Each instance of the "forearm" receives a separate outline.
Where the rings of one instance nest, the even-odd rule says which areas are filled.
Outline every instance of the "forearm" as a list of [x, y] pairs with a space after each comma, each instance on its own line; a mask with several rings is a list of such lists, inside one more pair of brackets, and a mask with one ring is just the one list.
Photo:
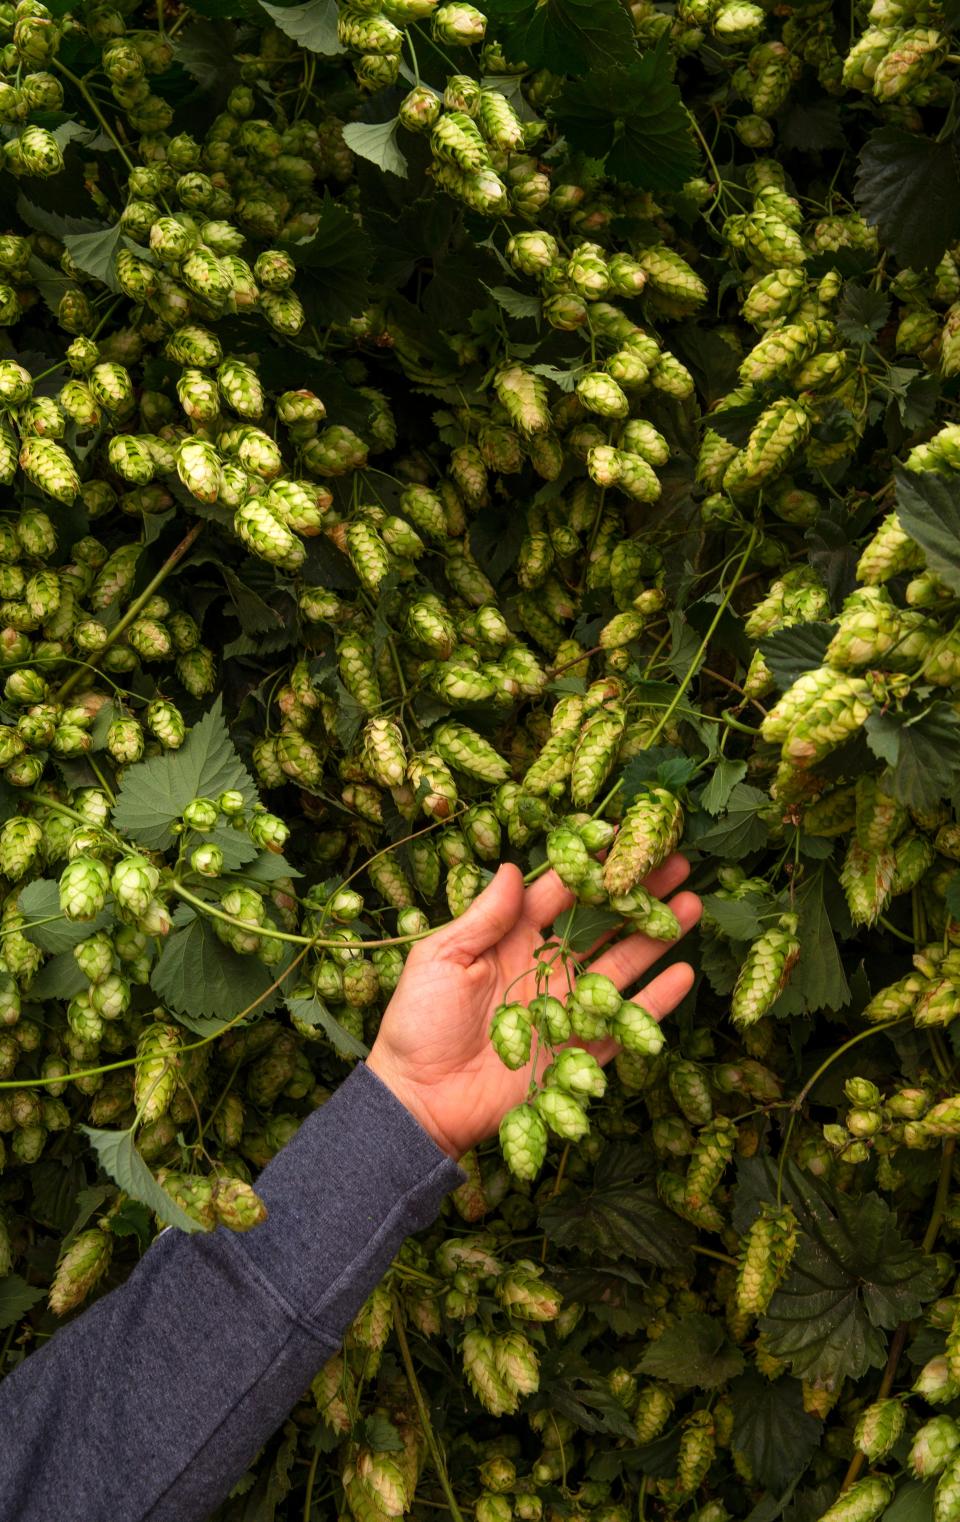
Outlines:
[[66, 1510], [80, 1522], [201, 1522], [231, 1487], [340, 1341], [345, 1327], [383, 1274], [405, 1236], [432, 1221], [459, 1172], [372, 1073], [360, 1068], [267, 1168], [256, 1185], [270, 1212], [266, 1223], [241, 1237], [222, 1230], [206, 1237], [164, 1232], [124, 1286], [105, 1297], [0, 1385], [0, 1522], [48, 1522]]

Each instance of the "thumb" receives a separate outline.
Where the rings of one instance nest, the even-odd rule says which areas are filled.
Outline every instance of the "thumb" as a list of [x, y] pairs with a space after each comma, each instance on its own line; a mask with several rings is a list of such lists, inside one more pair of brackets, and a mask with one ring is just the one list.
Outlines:
[[448, 957], [466, 963], [498, 943], [516, 924], [521, 914], [524, 900], [524, 890], [522, 874], [517, 866], [506, 863], [501, 865], [492, 880], [473, 902], [463, 915], [430, 940], [430, 947]]

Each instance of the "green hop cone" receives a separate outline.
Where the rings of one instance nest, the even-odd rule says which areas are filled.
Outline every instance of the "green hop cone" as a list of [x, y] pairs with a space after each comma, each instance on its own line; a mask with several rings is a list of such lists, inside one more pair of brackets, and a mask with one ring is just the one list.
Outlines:
[[110, 873], [104, 863], [97, 858], [81, 853], [68, 863], [59, 880], [59, 899], [61, 911], [69, 921], [86, 921], [94, 919], [104, 906], [110, 882]]
[[59, 1261], [49, 1293], [48, 1300], [50, 1308], [56, 1315], [63, 1316], [79, 1306], [108, 1271], [111, 1261], [114, 1238], [110, 1232], [94, 1227], [79, 1233]]
[[796, 915], [782, 915], [779, 923], [765, 931], [753, 942], [740, 968], [731, 998], [731, 1015], [735, 1023], [742, 1027], [753, 1025], [765, 1015], [783, 990], [800, 955], [800, 943], [796, 935], [797, 922]]
[[854, 1445], [872, 1464], [888, 1455], [903, 1433], [906, 1422], [906, 1412], [903, 1402], [896, 1398], [887, 1398], [872, 1403], [861, 1413], [854, 1430]]
[[517, 1394], [509, 1387], [497, 1368], [494, 1340], [480, 1329], [474, 1329], [465, 1336], [462, 1349], [464, 1374], [475, 1396], [491, 1415], [499, 1417], [513, 1413], [517, 1406]]
[[842, 1493], [820, 1518], [820, 1522], [873, 1522], [886, 1508], [893, 1496], [895, 1483], [890, 1477], [874, 1475], [859, 1481]]
[[70, 457], [62, 447], [53, 440], [37, 437], [28, 437], [22, 441], [18, 463], [30, 482], [46, 494], [67, 505], [73, 502], [80, 488], [79, 478]]
[[797, 1221], [791, 1206], [778, 1207], [765, 1205], [742, 1241], [739, 1260], [736, 1292], [737, 1308], [746, 1314], [763, 1315], [776, 1289], [782, 1281], [793, 1258], [797, 1241]]
[[499, 1005], [491, 1022], [490, 1037], [493, 1046], [501, 1060], [510, 1070], [518, 1070], [529, 1060], [532, 1040], [532, 1027], [527, 1009], [519, 1002]]
[[915, 1477], [920, 1480], [940, 1475], [960, 1447], [960, 1428], [954, 1418], [946, 1414], [941, 1414], [926, 1422], [914, 1435], [909, 1454], [908, 1463]]
[[533, 1180], [540, 1170], [546, 1153], [547, 1135], [545, 1124], [530, 1104], [521, 1104], [508, 1111], [501, 1122], [499, 1130], [500, 1144], [504, 1159], [511, 1172], [519, 1179]]
[[621, 1003], [617, 1015], [610, 1021], [610, 1032], [614, 1040], [626, 1050], [639, 1053], [648, 1057], [654, 1057], [661, 1051], [666, 1041], [659, 1024], [649, 1012], [641, 1005], [625, 999]]
[[406, 775], [407, 759], [402, 732], [395, 722], [388, 719], [371, 719], [363, 729], [363, 753], [364, 767], [369, 778], [384, 787], [396, 787], [402, 784]]
[[44, 840], [43, 830], [36, 820], [22, 816], [12, 816], [0, 829], [0, 871], [13, 882], [19, 881], [33, 866]]
[[436, 751], [450, 767], [484, 782], [495, 784], [505, 781], [509, 775], [509, 766], [491, 743], [469, 727], [454, 721], [448, 721], [434, 728], [431, 738]]
[[234, 518], [234, 527], [239, 537], [248, 548], [261, 559], [287, 570], [297, 570], [306, 556], [304, 545], [262, 498], [250, 497], [237, 508]]
[[268, 1213], [266, 1205], [256, 1193], [251, 1184], [240, 1178], [217, 1179], [213, 1197], [213, 1207], [217, 1222], [233, 1231], [240, 1232], [249, 1230], [265, 1221]]
[[577, 1047], [567, 1047], [558, 1053], [546, 1076], [546, 1086], [560, 1088], [579, 1099], [601, 1099], [606, 1089], [606, 1077], [596, 1058], [589, 1052]]
[[553, 1046], [559, 1046], [569, 1039], [572, 1032], [570, 1020], [563, 1003], [554, 996], [545, 994], [537, 996], [531, 1000], [528, 1009], [529, 1016], [544, 1041]]
[[605, 1021], [613, 1020], [617, 1017], [622, 1001], [622, 996], [613, 981], [604, 975], [589, 972], [580, 975], [576, 980], [573, 989], [573, 996], [583, 1009]]
[[655, 1440], [666, 1426], [674, 1407], [674, 1399], [666, 1385], [648, 1384], [640, 1390], [633, 1417], [634, 1427], [638, 1443], [644, 1445]]
[[175, 705], [167, 700], [158, 698], [152, 700], [147, 707], [145, 717], [147, 727], [165, 749], [177, 749], [183, 744], [186, 737], [186, 728], [182, 715]]
[[645, 878], [668, 857], [677, 844], [683, 829], [683, 810], [679, 800], [663, 788], [653, 788], [650, 792], [639, 797], [625, 812], [620, 828], [604, 864], [603, 879], [608, 892], [612, 895], [624, 894]]
[[446, 894], [448, 906], [452, 917], [456, 918], [465, 913], [482, 888], [482, 871], [474, 862], [461, 862], [453, 865], [449, 870], [446, 882]]
[[[593, 717], [573, 739], [574, 747], [569, 767], [571, 798], [576, 808], [586, 808], [593, 802], [613, 768], [624, 730], [623, 713], [604, 711]], [[556, 737], [558, 741], [568, 737]]]
[[590, 1132], [589, 1119], [582, 1105], [574, 1095], [559, 1088], [545, 1088], [535, 1096], [533, 1103], [537, 1112], [550, 1130], [562, 1140], [577, 1142]]
[[147, 1026], [140, 1036], [137, 1045], [137, 1063], [134, 1079], [134, 1101], [143, 1124], [148, 1124], [165, 1115], [171, 1104], [179, 1079], [179, 1052], [181, 1044], [181, 1033], [177, 1026], [156, 1022]]
[[546, 844], [547, 858], [564, 885], [574, 891], [587, 875], [590, 867], [590, 856], [580, 835], [574, 830], [564, 825], [551, 830], [547, 837]]
[[131, 854], [120, 858], [114, 867], [110, 879], [110, 886], [119, 907], [133, 918], [140, 918], [146, 913], [160, 881], [160, 871], [143, 856]]

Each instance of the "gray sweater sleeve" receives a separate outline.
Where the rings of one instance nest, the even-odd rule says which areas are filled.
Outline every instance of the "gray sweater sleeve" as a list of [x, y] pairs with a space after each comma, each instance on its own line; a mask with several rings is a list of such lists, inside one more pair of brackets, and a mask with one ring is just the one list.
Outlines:
[[146, 1522], [200, 1522], [220, 1502], [341, 1341], [344, 1330], [386, 1269], [406, 1235], [432, 1222], [444, 1196], [463, 1176], [375, 1075], [361, 1065], [264, 1171], [256, 1185], [270, 1212], [266, 1222], [243, 1236], [220, 1230], [206, 1236], [163, 1232], [124, 1285], [100, 1299], [0, 1384], [0, 1522]]

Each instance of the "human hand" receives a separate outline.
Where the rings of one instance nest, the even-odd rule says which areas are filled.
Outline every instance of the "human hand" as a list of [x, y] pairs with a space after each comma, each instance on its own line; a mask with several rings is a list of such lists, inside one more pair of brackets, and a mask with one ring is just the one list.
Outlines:
[[[412, 947], [401, 978], [388, 1006], [366, 1064], [411, 1112], [444, 1151], [456, 1158], [496, 1131], [505, 1112], [526, 1098], [536, 1058], [515, 1072], [504, 1066], [491, 1044], [488, 1027], [503, 996], [526, 1004], [538, 992], [552, 991], [535, 982], [535, 956], [545, 939], [543, 932], [575, 899], [552, 870], [526, 889], [519, 868], [506, 863], [462, 917]], [[663, 956], [669, 944], [636, 933], [607, 948], [596, 946], [577, 960], [579, 969], [605, 974], [622, 990], [631, 986]], [[691, 988], [694, 974], [688, 963], [675, 963], [652, 979], [633, 999], [659, 1021], [672, 1012]], [[676, 853], [644, 883], [656, 897], [665, 898], [681, 885], [690, 870], [685, 858]], [[681, 891], [669, 903], [685, 933], [698, 921], [702, 907], [697, 896]], [[601, 1062], [609, 1061], [619, 1048], [609, 1040], [585, 1044]], [[559, 963], [552, 992], [563, 998], [569, 986]], [[547, 1047], [538, 1057], [538, 1078], [552, 1058]]]

